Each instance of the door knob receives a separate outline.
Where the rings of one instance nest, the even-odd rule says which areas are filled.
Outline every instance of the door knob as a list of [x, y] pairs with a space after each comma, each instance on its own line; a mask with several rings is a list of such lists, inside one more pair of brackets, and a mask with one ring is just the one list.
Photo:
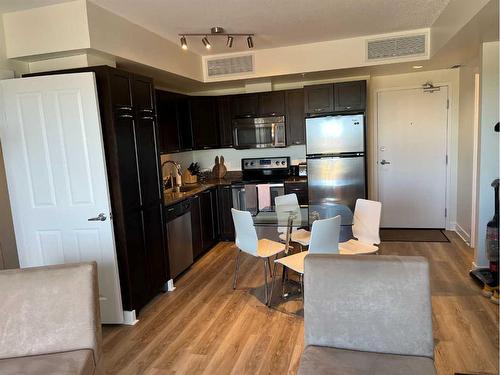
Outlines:
[[105, 214], [103, 213], [99, 213], [97, 217], [89, 218], [88, 221], [105, 221], [107, 218]]
[[390, 162], [385, 160], [386, 159], [384, 159], [380, 161], [381, 166], [382, 165], [391, 164]]

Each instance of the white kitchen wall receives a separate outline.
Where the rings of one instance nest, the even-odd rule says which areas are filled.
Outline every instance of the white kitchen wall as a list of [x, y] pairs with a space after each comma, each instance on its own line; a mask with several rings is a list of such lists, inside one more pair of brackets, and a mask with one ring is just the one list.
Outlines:
[[180, 163], [183, 169], [187, 168], [192, 162], [198, 162], [202, 170], [205, 169], [211, 169], [214, 165], [215, 156], [224, 156], [226, 166], [228, 171], [241, 171], [241, 158], [273, 157], [290, 156], [292, 164], [297, 164], [305, 161], [305, 145], [298, 145], [284, 148], [275, 148], [256, 150], [258, 149], [242, 150], [238, 150], [230, 148], [207, 150], [203, 150], [188, 152], [166, 155], [162, 155], [162, 162], [166, 160], [172, 160]]
[[472, 196], [473, 186], [473, 161], [474, 139], [474, 114], [475, 92], [475, 75], [479, 70], [479, 60], [476, 58], [460, 68], [459, 120], [458, 151], [457, 182], [457, 211], [456, 228], [458, 233], [463, 237], [466, 242], [470, 243], [471, 231], [472, 206], [473, 202]]
[[494, 212], [494, 191], [490, 184], [495, 179], [500, 177], [500, 154], [499, 133], [495, 133], [493, 129], [494, 125], [499, 121], [499, 103], [500, 99], [499, 90], [499, 41], [494, 42], [483, 43], [481, 54], [481, 87], [479, 157], [478, 200], [477, 211], [477, 232], [474, 262], [476, 266], [483, 267], [488, 267], [489, 262], [486, 256], [486, 224], [492, 219]]

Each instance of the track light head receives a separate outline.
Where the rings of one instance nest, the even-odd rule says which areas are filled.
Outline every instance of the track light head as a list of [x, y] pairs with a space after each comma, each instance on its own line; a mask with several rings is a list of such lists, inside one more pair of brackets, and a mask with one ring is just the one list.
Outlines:
[[227, 39], [226, 46], [230, 48], [232, 48], [234, 39], [232, 36], [228, 36]]
[[202, 41], [206, 49], [210, 49], [211, 47], [211, 45], [207, 37], [205, 37], [207, 36], [203, 37]]
[[187, 42], [185, 36], [180, 37], [181, 47], [183, 50], [187, 50], [188, 49]]
[[252, 36], [248, 36], [247, 39], [248, 48], [253, 48], [254, 46]]

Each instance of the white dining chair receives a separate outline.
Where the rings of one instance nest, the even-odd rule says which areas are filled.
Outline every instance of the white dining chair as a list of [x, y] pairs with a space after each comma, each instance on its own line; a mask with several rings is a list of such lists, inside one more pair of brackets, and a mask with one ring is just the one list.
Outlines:
[[268, 302], [269, 290], [267, 278], [268, 268], [271, 278], [273, 277], [271, 267], [270, 258], [285, 250], [285, 245], [281, 243], [267, 239], [258, 239], [250, 211], [242, 211], [232, 208], [231, 211], [235, 229], [235, 243], [238, 249], [233, 282], [233, 289], [236, 288], [239, 266], [239, 260], [241, 252], [242, 251], [250, 255], [263, 259], [264, 267], [265, 295], [266, 305]]
[[[277, 214], [278, 220], [285, 223], [288, 216], [288, 210], [290, 210], [290, 207], [294, 207], [298, 213], [298, 216], [294, 219], [298, 222], [302, 221], [301, 220], [300, 213], [300, 207], [297, 196], [295, 193], [278, 196], [275, 197], [275, 209]], [[290, 241], [297, 243], [301, 246], [301, 252], [303, 248], [309, 246], [311, 234], [310, 232], [304, 229], [299, 229], [293, 226], [291, 233]], [[286, 234], [289, 229], [285, 226], [283, 227], [278, 227], [277, 230], [279, 233], [279, 237], [281, 241], [286, 241]]]
[[[334, 216], [336, 217], [314, 221], [312, 225], [310, 242], [308, 251], [301, 252], [281, 258], [275, 260], [274, 270], [273, 273], [276, 274], [276, 268], [279, 263], [283, 266], [283, 272], [285, 272], [285, 268], [292, 270], [298, 273], [300, 277], [301, 291], [303, 290], [304, 259], [309, 253], [313, 254], [335, 254], [339, 253], [339, 239], [340, 233], [341, 215]], [[271, 290], [271, 295], [269, 299], [269, 303], [271, 301], [275, 278], [273, 278]], [[282, 294], [284, 294], [284, 290], [282, 287]]]
[[379, 232], [381, 212], [381, 202], [362, 199], [357, 199], [354, 212], [352, 231], [355, 238], [339, 244], [340, 254], [372, 254], [378, 252], [378, 245], [380, 242]]

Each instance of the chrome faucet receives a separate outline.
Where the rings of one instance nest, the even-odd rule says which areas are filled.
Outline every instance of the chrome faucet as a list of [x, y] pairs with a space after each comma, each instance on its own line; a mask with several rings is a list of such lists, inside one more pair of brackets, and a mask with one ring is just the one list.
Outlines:
[[[161, 164], [162, 176], [163, 174], [163, 169], [166, 164], [170, 164], [174, 165], [177, 170], [177, 172], [180, 176], [181, 174], [181, 168], [180, 164], [170, 160], [166, 160]], [[171, 172], [170, 175], [170, 176], [164, 184], [164, 189], [166, 189], [167, 188], [168, 180], [170, 180], [171, 187], [172, 189], [176, 187], [175, 180], [174, 182], [174, 177]]]

